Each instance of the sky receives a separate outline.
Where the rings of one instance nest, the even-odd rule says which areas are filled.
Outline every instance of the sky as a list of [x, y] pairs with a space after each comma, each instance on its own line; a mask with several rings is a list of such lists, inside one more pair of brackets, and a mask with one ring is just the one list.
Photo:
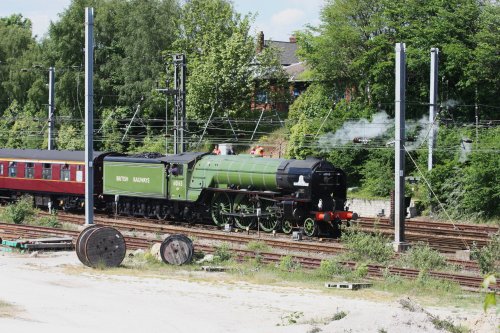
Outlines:
[[[258, 14], [252, 27], [252, 33], [263, 31], [266, 39], [272, 39], [278, 41], [287, 41], [294, 31], [302, 29], [308, 24], [319, 25], [319, 13], [324, 1], [325, 0], [233, 0], [236, 11], [245, 14], [250, 12]], [[0, 17], [8, 16], [12, 14], [19, 13], [28, 18], [32, 21], [33, 30], [33, 34], [39, 38], [46, 34], [49, 26], [50, 21], [58, 21], [58, 14], [70, 5], [71, 0], [0, 0]]]

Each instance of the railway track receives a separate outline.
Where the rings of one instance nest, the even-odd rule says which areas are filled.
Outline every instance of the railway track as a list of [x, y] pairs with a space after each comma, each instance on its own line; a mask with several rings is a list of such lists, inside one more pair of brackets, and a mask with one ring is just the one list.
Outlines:
[[[45, 237], [48, 236], [59, 236], [72, 237], [75, 242], [79, 232], [77, 231], [64, 230], [48, 227], [17, 225], [0, 223], [0, 237], [5, 239]], [[468, 290], [479, 291], [482, 281], [482, 277], [478, 276], [437, 272], [428, 272], [431, 277], [457, 282], [459, 285]], [[372, 278], [380, 278], [388, 273], [410, 278], [415, 278], [419, 276], [419, 270], [369, 264], [368, 266], [368, 276]], [[148, 248], [153, 244], [160, 241], [147, 238], [124, 236], [128, 249]], [[314, 269], [320, 267], [322, 259], [300, 255], [293, 255], [293, 260], [299, 263], [303, 268]], [[268, 252], [260, 252], [259, 255], [263, 263], [277, 263], [282, 259], [283, 254], [272, 253]], [[257, 256], [255, 251], [246, 249], [233, 249], [238, 260], [243, 260]], [[216, 250], [214, 246], [196, 244], [196, 250], [206, 253], [212, 253]], [[348, 261], [343, 263], [346, 267], [355, 268], [357, 263]], [[496, 284], [493, 289], [498, 290], [500, 285]], [[177, 232], [178, 227], [174, 227]], [[247, 236], [242, 237], [247, 239]]]
[[[428, 243], [432, 247], [444, 252], [454, 252], [458, 250], [470, 249], [473, 244], [479, 247], [487, 245], [492, 234], [498, 233], [499, 228], [493, 226], [462, 224], [456, 224], [422, 220], [407, 220], [405, 223], [405, 234], [408, 241], [413, 243], [421, 241]], [[371, 232], [375, 230], [383, 234], [390, 235], [394, 235], [394, 228], [390, 223], [389, 219], [385, 218], [370, 218], [367, 217], [359, 219], [353, 223], [359, 226], [362, 231]]]

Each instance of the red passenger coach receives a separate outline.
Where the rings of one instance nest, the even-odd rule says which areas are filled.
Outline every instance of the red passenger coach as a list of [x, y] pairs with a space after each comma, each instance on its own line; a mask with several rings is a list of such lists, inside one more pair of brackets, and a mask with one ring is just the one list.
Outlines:
[[[85, 200], [85, 151], [65, 151], [26, 149], [0, 149], [0, 197], [4, 200], [12, 201], [25, 194], [33, 195], [36, 206], [48, 206], [50, 201], [52, 206], [64, 209], [74, 209], [83, 207]], [[94, 194], [102, 194], [102, 160], [106, 154], [94, 152]]]

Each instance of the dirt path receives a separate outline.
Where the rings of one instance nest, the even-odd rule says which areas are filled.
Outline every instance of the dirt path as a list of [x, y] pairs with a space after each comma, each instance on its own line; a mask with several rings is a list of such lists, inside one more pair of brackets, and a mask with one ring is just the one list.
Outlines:
[[[0, 327], [1, 331], [74, 332], [205, 332], [377, 332], [438, 332], [425, 313], [414, 313], [402, 308], [398, 302], [382, 303], [342, 297], [313, 290], [255, 285], [244, 283], [225, 283], [201, 282], [197, 279], [151, 278], [108, 274], [90, 269], [84, 269], [73, 252], [63, 252], [47, 256], [32, 258], [26, 255], [0, 254], [0, 301], [12, 304], [17, 309], [7, 316], [0, 316]], [[427, 309], [443, 318], [449, 316], [458, 323], [472, 316], [464, 310], [459, 312], [446, 309]], [[342, 310], [348, 314], [340, 320], [332, 320], [333, 316]]]

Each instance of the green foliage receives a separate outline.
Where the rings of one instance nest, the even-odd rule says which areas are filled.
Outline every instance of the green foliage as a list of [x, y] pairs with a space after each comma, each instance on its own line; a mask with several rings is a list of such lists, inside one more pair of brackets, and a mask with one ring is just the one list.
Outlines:
[[[341, 95], [347, 90], [367, 103], [393, 101], [394, 97], [393, 79], [394, 57], [394, 43], [404, 40], [407, 46], [408, 79], [407, 94], [408, 100], [419, 100], [427, 96], [429, 51], [433, 47], [440, 48], [440, 75], [446, 77], [448, 98], [459, 99], [467, 104], [473, 104], [475, 84], [479, 82], [488, 82], [489, 87], [481, 92], [479, 98], [493, 105], [498, 104], [498, 65], [498, 54], [489, 51], [496, 49], [499, 42], [498, 36], [498, 6], [490, 1], [466, 0], [456, 0], [445, 3], [435, 0], [424, 3], [408, 0], [396, 3], [392, 1], [343, 0], [328, 2], [321, 11], [322, 24], [318, 27], [312, 27], [298, 34], [299, 52], [312, 68], [315, 77], [323, 81], [334, 82], [336, 92]], [[417, 105], [407, 105], [407, 116], [412, 118], [426, 111]], [[472, 120], [471, 109], [457, 107], [453, 114]]]
[[51, 214], [50, 216], [44, 216], [39, 219], [37, 219], [33, 220], [30, 224], [35, 225], [44, 226], [44, 227], [61, 228], [62, 224], [58, 221], [57, 214], [58, 213], [54, 210]]
[[394, 254], [392, 247], [387, 244], [391, 241], [381, 234], [377, 234], [373, 235], [355, 230], [346, 230], [342, 235], [342, 242], [349, 251], [347, 255], [350, 260], [363, 261], [379, 263], [384, 263], [391, 259]]
[[287, 255], [282, 257], [279, 263], [279, 269], [283, 271], [289, 271], [287, 272], [295, 271], [299, 270], [301, 267], [300, 263], [294, 259], [292, 255]]
[[322, 277], [327, 278], [331, 278], [332, 276], [343, 275], [347, 274], [350, 271], [342, 265], [336, 258], [332, 259], [322, 260], [320, 264], [319, 271], [319, 275]]
[[281, 324], [276, 325], [278, 326], [284, 326], [289, 325], [296, 324], [300, 318], [304, 316], [304, 313], [299, 311], [295, 311], [289, 314], [281, 316]]
[[441, 319], [437, 316], [433, 318], [432, 317], [431, 321], [436, 329], [439, 330], [444, 330], [451, 333], [467, 333], [471, 331], [467, 328], [467, 327], [459, 325], [455, 325], [450, 321], [445, 319]]
[[253, 251], [257, 253], [264, 252], [268, 252], [270, 249], [269, 244], [268, 246], [265, 242], [259, 241], [250, 241], [246, 246], [248, 250]]
[[419, 244], [413, 246], [406, 252], [401, 256], [401, 261], [403, 265], [416, 268], [422, 271], [437, 270], [447, 267], [446, 258], [436, 250], [430, 248], [428, 244], [419, 243]]
[[372, 150], [366, 157], [366, 161], [363, 165], [360, 171], [360, 175], [362, 176], [361, 183], [365, 192], [372, 195], [388, 197], [390, 195], [390, 191], [394, 188], [394, 150]]
[[497, 302], [496, 301], [496, 292], [492, 290], [489, 289], [489, 286], [496, 283], [496, 279], [495, 275], [491, 274], [490, 275], [486, 275], [482, 285], [486, 293], [484, 301], [483, 306], [484, 311], [486, 312], [490, 306], [496, 306]]
[[481, 271], [484, 274], [500, 274], [500, 265], [498, 264], [500, 261], [500, 233], [498, 232], [492, 236], [490, 242], [485, 246], [478, 248], [475, 242], [472, 247], [471, 254], [471, 258], [477, 261]]
[[332, 321], [337, 321], [342, 319], [347, 316], [347, 312], [343, 311], [339, 311], [337, 312], [336, 312], [332, 318]]
[[3, 210], [2, 215], [2, 219], [8, 221], [6, 222], [17, 224], [28, 223], [32, 220], [35, 215], [36, 211], [33, 205], [33, 198], [29, 196], [24, 196], [15, 203], [10, 204]]
[[[485, 219], [500, 215], [500, 208], [497, 203], [500, 199], [500, 184], [497, 180], [500, 170], [500, 155], [491, 152], [499, 148], [500, 127], [479, 130], [478, 138], [471, 145], [477, 145], [478, 149], [467, 153], [463, 150], [461, 142], [462, 138], [475, 138], [474, 132], [470, 129], [463, 129], [440, 127], [438, 138], [438, 147], [446, 148], [436, 153], [436, 163], [431, 172], [424, 175], [430, 183], [437, 198], [432, 195], [425, 184], [419, 185], [422, 189], [419, 199], [426, 205], [432, 205], [436, 211], [443, 213], [438, 201], [442, 202], [447, 212], [451, 217], [466, 219]], [[419, 159], [426, 161], [427, 156], [420, 156]]]
[[215, 110], [215, 116], [240, 115], [249, 109], [254, 77], [252, 68], [255, 55], [255, 48], [254, 39], [248, 35], [252, 19], [249, 15], [242, 16], [236, 13], [231, 2], [224, 0], [194, 0], [186, 3], [181, 12], [181, 37], [174, 42], [173, 49], [177, 52], [182, 51], [186, 53], [189, 60], [188, 65], [189, 79], [187, 83], [187, 113], [191, 119], [196, 118], [205, 119]]
[[227, 261], [231, 259], [233, 255], [231, 251], [230, 245], [227, 243], [223, 243], [220, 245], [215, 247], [214, 256], [214, 257], [218, 262], [222, 262]]

